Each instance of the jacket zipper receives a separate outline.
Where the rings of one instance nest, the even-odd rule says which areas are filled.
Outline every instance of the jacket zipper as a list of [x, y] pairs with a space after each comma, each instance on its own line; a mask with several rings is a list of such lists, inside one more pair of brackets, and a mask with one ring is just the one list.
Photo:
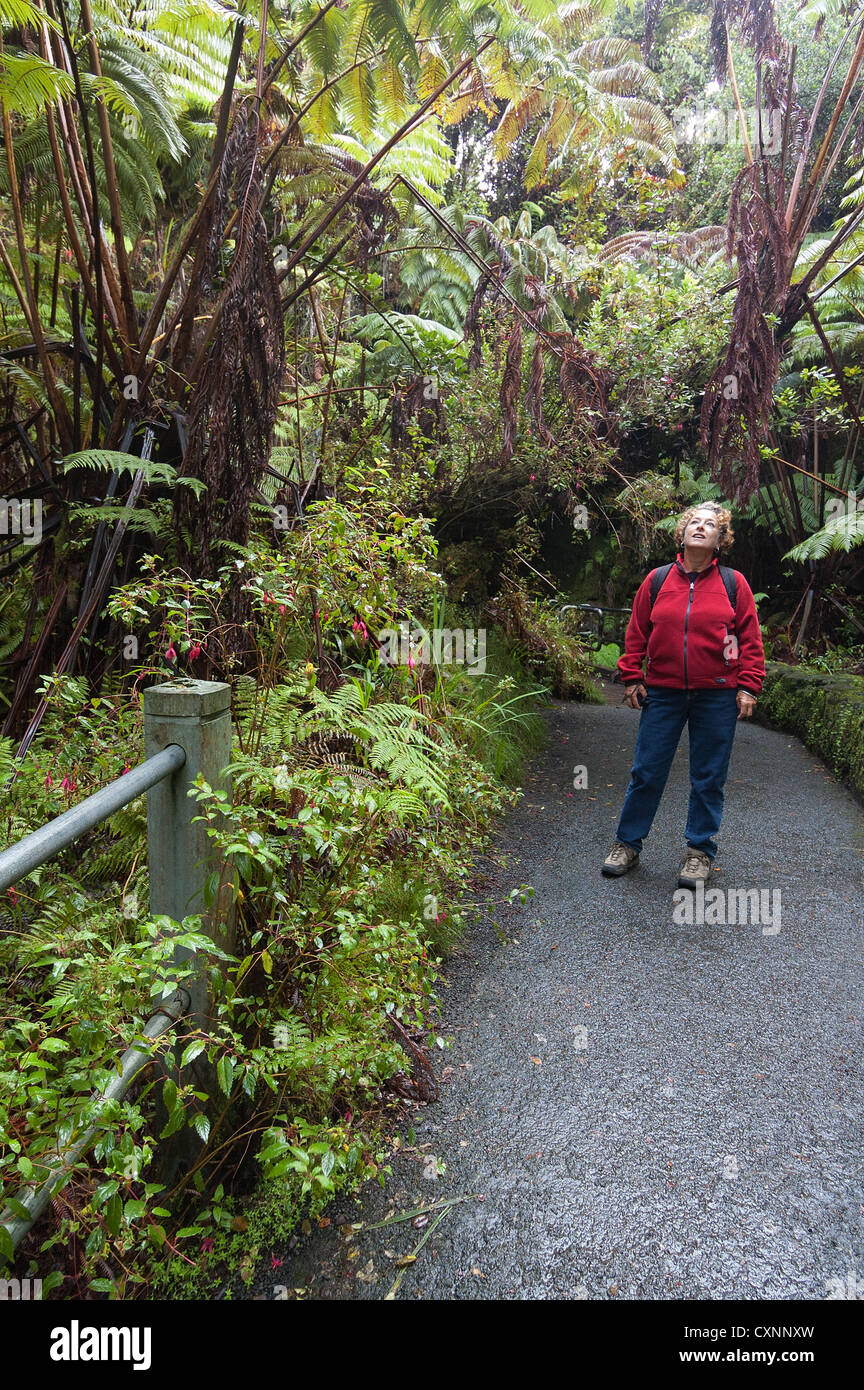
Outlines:
[[685, 615], [684, 638], [684, 671], [685, 689], [689, 689], [687, 677], [687, 638], [689, 619], [689, 614], [693, 599], [695, 580], [690, 579], [690, 589], [687, 608]]

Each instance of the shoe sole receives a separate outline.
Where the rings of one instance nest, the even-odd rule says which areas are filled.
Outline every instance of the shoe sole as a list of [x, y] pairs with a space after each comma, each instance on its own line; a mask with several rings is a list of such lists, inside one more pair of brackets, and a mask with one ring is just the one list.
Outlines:
[[616, 877], [621, 876], [629, 872], [639, 863], [638, 858], [628, 865], [623, 867], [611, 867], [603, 865], [601, 871], [604, 877]]
[[707, 885], [708, 879], [692, 879], [679, 876], [677, 887], [687, 889], [695, 892], [700, 881], [703, 885]]

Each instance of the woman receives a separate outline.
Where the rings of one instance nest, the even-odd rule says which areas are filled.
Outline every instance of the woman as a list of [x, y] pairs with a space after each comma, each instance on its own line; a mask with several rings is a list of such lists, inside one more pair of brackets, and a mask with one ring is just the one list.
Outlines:
[[718, 558], [732, 545], [731, 513], [712, 501], [686, 510], [679, 520], [674, 537], [679, 550], [674, 564], [646, 576], [636, 595], [618, 668], [626, 688], [625, 703], [642, 710], [631, 777], [613, 846], [601, 869], [605, 876], [621, 876], [637, 865], [643, 842], [652, 824], [685, 723], [689, 730], [691, 790], [685, 836], [688, 849], [678, 880], [679, 887], [694, 889], [707, 881], [717, 850], [715, 839], [722, 819], [723, 793], [737, 720], [751, 717], [765, 676], [764, 652], [754, 598], [749, 584], [739, 572], [719, 567]]

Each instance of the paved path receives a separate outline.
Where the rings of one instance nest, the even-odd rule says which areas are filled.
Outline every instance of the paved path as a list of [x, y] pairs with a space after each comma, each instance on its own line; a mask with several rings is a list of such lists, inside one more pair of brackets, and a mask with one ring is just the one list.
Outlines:
[[[521, 801], [502, 823], [496, 841], [509, 866], [490, 870], [484, 891], [501, 897], [519, 881], [534, 884], [534, 901], [497, 916], [512, 940], [505, 945], [488, 921], [475, 927], [466, 954], [449, 965], [442, 1031], [454, 1038], [438, 1104], [417, 1109], [412, 1145], [405, 1134], [386, 1193], [371, 1183], [360, 1201], [335, 1204], [330, 1225], [286, 1252], [276, 1273], [263, 1269], [252, 1294], [272, 1296], [272, 1282], [307, 1288], [310, 1297], [384, 1298], [396, 1278], [395, 1259], [414, 1249], [423, 1232], [406, 1223], [352, 1235], [336, 1221], [375, 1221], [418, 1205], [464, 1194], [483, 1195], [452, 1207], [402, 1280], [396, 1298], [823, 1299], [837, 1286], [864, 1296], [861, 1159], [864, 818], [856, 801], [795, 738], [739, 722], [730, 773], [716, 887], [780, 890], [781, 924], [693, 925], [673, 921], [673, 895], [682, 854], [688, 783], [685, 737], [639, 869], [619, 881], [600, 876], [629, 776], [638, 715], [620, 705], [620, 688], [609, 687], [609, 705], [556, 704], [549, 715], [550, 744], [534, 765]], [[572, 789], [576, 764], [587, 765], [588, 788]], [[445, 1168], [434, 1181], [432, 1154]]]

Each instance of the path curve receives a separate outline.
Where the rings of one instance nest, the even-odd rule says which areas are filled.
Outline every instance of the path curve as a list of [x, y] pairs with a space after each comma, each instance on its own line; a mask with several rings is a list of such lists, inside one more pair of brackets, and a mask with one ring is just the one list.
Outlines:
[[[504, 944], [488, 920], [475, 926], [466, 953], [448, 965], [442, 1030], [453, 1038], [438, 1104], [417, 1110], [414, 1146], [404, 1138], [385, 1191], [370, 1183], [359, 1200], [334, 1203], [329, 1226], [274, 1252], [283, 1265], [262, 1270], [247, 1297], [273, 1297], [277, 1283], [315, 1298], [384, 1298], [396, 1278], [395, 1259], [413, 1250], [423, 1233], [406, 1222], [381, 1231], [350, 1232], [344, 1221], [376, 1221], [428, 1202], [480, 1193], [451, 1208], [401, 1281], [396, 1298], [819, 1299], [864, 1287], [861, 1172], [864, 817], [854, 798], [795, 737], [739, 722], [730, 770], [715, 887], [780, 890], [781, 928], [674, 923], [673, 896], [682, 855], [688, 784], [686, 737], [679, 749], [660, 810], [637, 870], [617, 881], [600, 876], [629, 776], [639, 714], [620, 705], [620, 687], [609, 686], [607, 706], [555, 703], [548, 715], [550, 743], [529, 769], [524, 795], [495, 836], [509, 867], [491, 871], [482, 891], [500, 897], [520, 881], [534, 884], [534, 901], [497, 916], [512, 942]], [[574, 767], [587, 767], [588, 788], [573, 789]]]

